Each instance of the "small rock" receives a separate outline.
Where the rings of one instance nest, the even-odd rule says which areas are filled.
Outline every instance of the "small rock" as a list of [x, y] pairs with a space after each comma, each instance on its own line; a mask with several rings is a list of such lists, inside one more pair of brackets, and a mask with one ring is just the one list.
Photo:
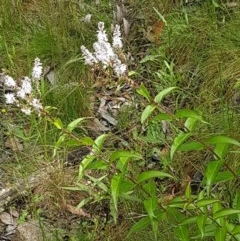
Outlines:
[[3, 212], [2, 214], [1, 212], [0, 219], [3, 224], [12, 225], [14, 224], [14, 222], [13, 218], [9, 213], [5, 212]]
[[30, 221], [19, 225], [18, 226], [15, 233], [12, 238], [12, 241], [41, 241], [45, 240], [43, 238], [42, 230], [40, 227], [38, 222], [36, 221]]

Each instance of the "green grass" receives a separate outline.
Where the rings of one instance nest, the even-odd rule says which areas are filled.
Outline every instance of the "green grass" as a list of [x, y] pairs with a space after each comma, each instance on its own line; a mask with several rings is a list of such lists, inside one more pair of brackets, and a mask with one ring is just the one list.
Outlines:
[[[225, 1], [218, 1], [219, 7], [214, 6], [213, 1], [202, 1], [202, 3], [185, 5], [180, 1], [176, 4], [166, 0], [142, 1], [129, 0], [128, 4], [130, 11], [128, 16], [131, 20], [131, 31], [125, 42], [126, 49], [131, 52], [134, 58], [133, 69], [139, 73], [135, 78], [137, 83], [143, 82], [149, 89], [152, 95], [170, 86], [178, 86], [181, 90], [166, 99], [166, 104], [172, 110], [184, 108], [194, 109], [200, 112], [210, 124], [197, 130], [199, 136], [204, 137], [217, 133], [221, 135], [226, 134], [238, 140], [240, 135], [239, 108], [233, 102], [233, 97], [240, 88], [235, 86], [240, 77], [240, 35], [239, 31], [240, 21], [240, 7], [229, 8], [224, 5]], [[109, 34], [113, 16], [114, 2], [105, 0], [96, 5], [94, 1], [75, 1], [71, 0], [61, 1], [26, 1], [22, 0], [16, 1], [3, 0], [0, 9], [0, 67], [7, 73], [16, 78], [30, 74], [34, 58], [39, 57], [42, 61], [44, 66], [51, 66], [56, 77], [56, 83], [52, 86], [47, 80], [43, 83], [42, 90], [44, 104], [57, 107], [53, 112], [55, 116], [60, 118], [65, 125], [76, 118], [94, 115], [92, 108], [93, 85], [96, 77], [84, 63], [80, 49], [82, 43], [92, 50], [92, 44], [96, 39], [96, 26], [99, 21], [104, 21]], [[19, 178], [27, 176], [43, 165], [54, 160], [52, 156], [52, 150], [59, 136], [59, 131], [51, 124], [45, 120], [34, 117], [28, 119], [14, 109], [8, 109], [7, 113], [0, 116], [6, 128], [8, 136], [17, 136], [25, 148], [23, 152], [14, 152], [11, 161], [6, 161], [3, 168], [15, 181]], [[139, 151], [148, 158], [154, 150], [160, 150], [163, 145], [170, 147], [173, 136], [165, 137], [156, 123], [152, 123], [144, 129], [140, 126], [139, 119], [142, 109], [147, 105], [145, 101], [136, 96], [139, 103], [138, 107], [125, 110], [120, 114], [117, 129], [119, 140], [126, 139], [123, 146]], [[115, 241], [124, 239], [131, 226], [132, 222], [124, 221], [120, 226], [107, 226], [106, 230], [99, 230], [103, 227], [96, 222], [92, 226], [87, 223], [85, 229], [71, 230], [70, 240], [103, 240]], [[203, 153], [199, 152], [186, 155], [181, 153], [174, 163], [170, 163], [169, 158], [163, 159], [161, 165], [167, 170], [172, 169], [179, 178], [177, 186], [181, 189], [185, 178], [198, 170], [204, 170], [208, 157]], [[61, 206], [58, 196], [69, 195], [58, 190], [61, 186], [73, 184], [65, 180], [64, 174], [60, 172], [58, 177], [53, 177], [50, 184], [43, 187], [42, 191], [49, 203], [45, 208], [50, 210], [55, 219]], [[162, 14], [167, 22], [159, 38], [159, 43], [149, 42], [145, 36], [147, 27], [160, 19], [153, 6]], [[172, 226], [162, 222], [159, 227], [162, 232], [159, 240], [174, 240]], [[239, 169], [239, 153], [238, 149], [233, 149], [227, 160], [230, 166], [235, 170]], [[126, 240], [154, 240], [154, 234], [150, 231], [138, 233]], [[62, 240], [63, 233], [71, 227], [61, 228], [59, 235], [57, 229], [53, 231], [56, 240]], [[133, 210], [142, 212], [141, 208], [129, 208], [128, 204], [124, 202], [122, 216]], [[57, 156], [62, 164], [66, 159], [67, 149], [60, 152]], [[239, 186], [238, 182], [231, 181], [227, 187], [235, 192]], [[88, 13], [92, 13], [92, 20], [88, 24], [84, 22], [84, 18]], [[80, 196], [74, 198], [70, 195], [69, 199], [77, 206]], [[30, 212], [37, 217], [36, 208], [29, 205]], [[220, 194], [227, 199], [226, 188], [222, 188]], [[152, 59], [140, 62], [145, 56], [152, 56]], [[63, 215], [71, 217], [69, 213], [63, 211]], [[109, 153], [114, 147], [110, 142]], [[16, 126], [13, 131], [10, 124]], [[110, 233], [112, 227], [115, 233]], [[63, 182], [58, 180], [62, 178]]]

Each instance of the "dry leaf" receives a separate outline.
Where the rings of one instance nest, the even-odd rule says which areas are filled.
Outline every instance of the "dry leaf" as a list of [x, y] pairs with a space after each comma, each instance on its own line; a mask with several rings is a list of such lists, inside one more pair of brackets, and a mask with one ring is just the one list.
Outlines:
[[73, 214], [77, 215], [82, 217], [91, 218], [91, 215], [83, 210], [84, 209], [79, 208], [81, 209], [78, 209], [75, 207], [71, 205], [67, 204], [64, 205], [64, 206], [67, 210]]
[[13, 151], [15, 152], [19, 151], [19, 152], [23, 151], [23, 145], [22, 145], [17, 137], [13, 137], [9, 136], [6, 140], [4, 144], [5, 148], [9, 148]]
[[151, 42], [157, 43], [159, 42], [159, 38], [164, 28], [164, 22], [162, 21], [158, 21], [156, 22], [152, 25], [147, 27], [146, 38]]

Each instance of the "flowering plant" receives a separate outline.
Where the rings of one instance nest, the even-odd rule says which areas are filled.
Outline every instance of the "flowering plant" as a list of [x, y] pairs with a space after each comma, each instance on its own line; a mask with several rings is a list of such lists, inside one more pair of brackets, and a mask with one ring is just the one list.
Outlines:
[[37, 99], [36, 94], [33, 90], [37, 90], [40, 96], [40, 92], [38, 88], [42, 73], [42, 63], [41, 63], [39, 58], [36, 58], [34, 62], [33, 71], [32, 69], [31, 79], [27, 76], [24, 77], [19, 83], [10, 76], [5, 74], [4, 79], [4, 84], [11, 90], [10, 92], [5, 94], [6, 104], [14, 104], [21, 109], [22, 112], [28, 115], [35, 111], [36, 112], [40, 115], [40, 112], [43, 108], [42, 104], [38, 98]]
[[92, 53], [83, 45], [81, 46], [81, 50], [83, 54], [83, 56], [87, 65], [93, 66], [100, 63], [105, 70], [108, 67], [112, 68], [114, 72], [118, 77], [122, 76], [126, 73], [127, 67], [127, 65], [123, 63], [122, 62], [119, 56], [119, 50], [121, 51], [123, 45], [121, 36], [120, 27], [119, 25], [116, 25], [113, 32], [113, 38], [112, 47], [108, 40], [108, 38], [105, 30], [104, 29], [104, 23], [99, 21], [98, 26], [97, 36], [97, 40], [98, 41], [93, 44], [94, 52]]

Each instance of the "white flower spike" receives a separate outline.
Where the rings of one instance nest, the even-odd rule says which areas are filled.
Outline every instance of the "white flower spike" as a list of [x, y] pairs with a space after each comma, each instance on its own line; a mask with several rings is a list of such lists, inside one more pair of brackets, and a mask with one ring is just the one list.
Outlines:
[[34, 64], [32, 72], [32, 78], [36, 80], [40, 80], [42, 73], [42, 68], [43, 70], [42, 66], [42, 63], [41, 63], [39, 58], [35, 58]]

